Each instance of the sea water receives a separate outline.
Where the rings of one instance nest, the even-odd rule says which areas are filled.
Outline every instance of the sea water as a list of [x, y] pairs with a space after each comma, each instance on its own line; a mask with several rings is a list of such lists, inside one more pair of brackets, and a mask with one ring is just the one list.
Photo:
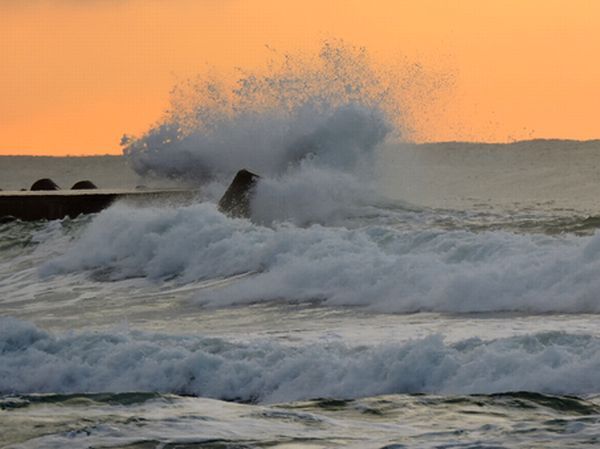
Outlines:
[[[412, 176], [417, 168], [442, 183], [435, 174], [461, 168], [448, 168], [460, 150], [473, 166], [464, 168], [461, 182], [445, 177], [457, 187], [440, 190], [447, 207], [418, 205], [397, 199], [345, 203], [345, 190], [335, 202], [339, 210], [311, 210], [309, 205], [318, 192], [312, 192], [294, 217], [293, 209], [265, 210], [253, 220], [230, 218], [220, 213], [212, 202], [201, 198], [185, 206], [140, 207], [118, 204], [96, 215], [56, 221], [0, 224], [0, 392], [0, 439], [5, 447], [540, 447], [597, 446], [600, 429], [600, 331], [598, 326], [600, 245], [592, 193], [598, 189], [590, 179], [573, 186], [568, 175], [556, 189], [578, 189], [569, 209], [539, 184], [556, 182], [519, 165], [524, 151], [544, 153], [543, 166], [559, 169], [567, 152], [588, 162], [578, 162], [584, 174], [589, 161], [600, 160], [597, 143], [531, 142], [491, 148], [487, 146], [396, 146], [402, 164], [382, 166], [380, 180], [391, 191], [398, 175]], [[510, 195], [511, 203], [503, 202], [502, 177], [514, 178], [509, 162], [522, 174], [520, 196]], [[499, 171], [486, 183], [478, 182], [481, 198], [469, 183], [469, 171], [492, 170], [495, 163]], [[278, 179], [261, 187], [270, 202], [282, 195]], [[436, 158], [411, 170], [404, 165], [418, 153], [420, 159]], [[106, 169], [99, 158], [88, 178]], [[274, 220], [275, 213], [287, 214], [283, 220]]]
[[[232, 100], [220, 98], [213, 85], [192, 109], [182, 108], [139, 138], [126, 138], [124, 158], [64, 159], [52, 162], [33, 158], [0, 159], [0, 188], [16, 189], [39, 173], [66, 185], [82, 178], [132, 188], [149, 177], [200, 187], [198, 197], [186, 204], [136, 205], [117, 203], [98, 214], [63, 220], [0, 223], [0, 446], [15, 448], [402, 448], [597, 447], [600, 443], [600, 281], [599, 184], [600, 142], [533, 141], [504, 144], [448, 143], [408, 144], [375, 84], [363, 84], [364, 69], [355, 80], [332, 48], [324, 48], [325, 68], [297, 77], [245, 78]], [[215, 204], [236, 171], [245, 167], [262, 175], [253, 193], [249, 218], [232, 218], [220, 212]]]

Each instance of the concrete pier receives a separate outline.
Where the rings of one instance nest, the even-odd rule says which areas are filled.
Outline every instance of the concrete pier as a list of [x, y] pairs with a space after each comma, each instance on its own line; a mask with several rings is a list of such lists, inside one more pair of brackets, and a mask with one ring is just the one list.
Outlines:
[[134, 191], [100, 189], [96, 190], [67, 190], [45, 191], [0, 191], [0, 218], [13, 217], [24, 221], [47, 220], [61, 219], [68, 216], [74, 218], [81, 214], [96, 213], [106, 208], [116, 201], [121, 200], [131, 201], [135, 204], [150, 204], [154, 202], [175, 201], [175, 202], [190, 201], [195, 196], [196, 192], [189, 190], [174, 189], [164, 190], [146, 190]]

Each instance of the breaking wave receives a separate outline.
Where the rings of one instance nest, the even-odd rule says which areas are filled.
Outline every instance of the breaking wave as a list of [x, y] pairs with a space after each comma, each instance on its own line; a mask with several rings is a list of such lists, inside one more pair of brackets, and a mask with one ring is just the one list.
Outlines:
[[382, 110], [356, 102], [343, 105], [323, 105], [306, 104], [289, 111], [245, 111], [220, 118], [207, 129], [202, 128], [182, 137], [172, 135], [174, 125], [163, 125], [153, 130], [141, 141], [134, 141], [126, 150], [126, 154], [136, 171], [141, 174], [151, 173], [173, 177], [178, 177], [204, 184], [215, 179], [225, 181], [241, 168], [253, 170], [264, 176], [280, 175], [298, 166], [301, 161], [309, 161], [315, 165], [343, 171], [353, 171], [362, 164], [367, 164], [377, 145], [383, 141], [390, 131], [390, 127]]
[[600, 233], [585, 237], [518, 234], [501, 231], [473, 232], [461, 230], [450, 231], [432, 228], [403, 230], [388, 226], [374, 225], [354, 228], [314, 225], [302, 228], [288, 223], [270, 227], [258, 225], [248, 220], [232, 219], [220, 213], [212, 203], [203, 203], [179, 208], [134, 208], [118, 205], [100, 213], [67, 248], [63, 254], [44, 263], [39, 270], [45, 276], [74, 272], [102, 273], [103, 278], [115, 280], [133, 277], [145, 277], [156, 282], [174, 278], [181, 283], [233, 276], [240, 273], [254, 273], [223, 287], [203, 290], [196, 299], [199, 304], [217, 306], [279, 300], [293, 303], [318, 301], [328, 306], [361, 306], [383, 312], [408, 312], [427, 311], [460, 313], [510, 311], [533, 313], [562, 312], [571, 313], [600, 313], [600, 280], [597, 275], [600, 270]]
[[384, 312], [406, 312], [429, 311], [458, 313], [512, 311], [531, 313], [600, 313], [600, 234], [583, 237], [514, 234], [500, 230], [473, 232], [418, 226], [402, 228], [383, 224], [408, 220], [411, 211], [377, 206], [384, 203], [372, 182], [375, 158], [386, 137], [401, 135], [402, 121], [395, 84], [379, 73], [370, 63], [365, 52], [346, 46], [325, 44], [316, 61], [287, 58], [281, 67], [269, 69], [266, 74], [246, 73], [233, 90], [203, 78], [175, 90], [173, 109], [163, 122], [138, 139], [126, 139], [125, 153], [138, 172], [203, 182], [205, 196], [217, 198], [236, 170], [245, 167], [263, 174], [253, 195], [251, 221], [231, 219], [219, 213], [210, 202], [185, 207], [136, 209], [120, 205], [99, 213], [62, 255], [43, 263], [39, 273], [46, 276], [75, 272], [102, 273], [102, 279], [145, 277], [157, 282], [170, 278], [182, 283], [228, 277], [242, 273], [253, 273], [219, 288], [205, 289], [195, 298], [199, 305], [224, 306], [265, 301], [318, 302], [330, 306], [361, 306]]
[[254, 170], [265, 176], [281, 175], [302, 161], [343, 171], [354, 171], [358, 165], [367, 163], [376, 148], [399, 122], [393, 81], [383, 76], [374, 68], [365, 51], [339, 42], [325, 42], [317, 58], [285, 56], [279, 65], [272, 63], [264, 73], [246, 73], [232, 86], [221, 80], [201, 78], [177, 85], [172, 94], [172, 108], [163, 120], [140, 138], [123, 137], [124, 152], [137, 173], [180, 178], [200, 184], [229, 178], [240, 168]]
[[[311, 221], [327, 222], [336, 204], [352, 209], [354, 203], [374, 202], [379, 200], [373, 181], [375, 161], [385, 139], [399, 139], [409, 132], [410, 101], [424, 91], [440, 89], [440, 84], [417, 64], [394, 71], [385, 70], [373, 63], [365, 50], [334, 40], [323, 44], [317, 56], [285, 55], [269, 64], [265, 70], [243, 73], [234, 84], [205, 75], [177, 85], [172, 92], [172, 105], [164, 119], [138, 138], [125, 135], [122, 141], [126, 158], [138, 174], [179, 179], [189, 184], [202, 185], [205, 199], [217, 200], [238, 170], [245, 168], [262, 176], [256, 201], [258, 221], [291, 221], [302, 224]], [[273, 202], [285, 206], [280, 214]]]
[[408, 342], [369, 347], [352, 347], [342, 344], [316, 344], [294, 347], [263, 341], [240, 344], [212, 338], [143, 333], [70, 333], [54, 336], [29, 323], [9, 318], [0, 318], [0, 394], [152, 391], [188, 394], [229, 400], [263, 402], [280, 402], [319, 397], [353, 398], [396, 393], [456, 393], [461, 394], [518, 391], [586, 395], [600, 392], [600, 380], [596, 374], [600, 368], [600, 342], [597, 338], [561, 333], [545, 333], [487, 341], [472, 339], [448, 345], [439, 335]]

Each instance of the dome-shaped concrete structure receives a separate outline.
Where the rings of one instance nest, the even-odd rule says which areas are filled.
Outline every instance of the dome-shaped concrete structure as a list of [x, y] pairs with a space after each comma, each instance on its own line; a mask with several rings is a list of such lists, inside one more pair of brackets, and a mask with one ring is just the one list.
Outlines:
[[34, 182], [30, 189], [32, 191], [45, 191], [60, 190], [60, 187], [50, 179], [48, 178], [44, 178], [38, 180]]
[[97, 189], [97, 186], [92, 182], [88, 180], [83, 180], [75, 183], [71, 188], [73, 190], [84, 190]]

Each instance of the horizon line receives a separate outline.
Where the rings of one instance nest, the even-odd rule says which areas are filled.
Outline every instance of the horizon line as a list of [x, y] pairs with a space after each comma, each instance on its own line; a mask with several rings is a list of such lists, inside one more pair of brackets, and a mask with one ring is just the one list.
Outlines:
[[[596, 138], [588, 139], [562, 138], [541, 138], [523, 139], [499, 141], [454, 140], [426, 141], [399, 141], [398, 143], [417, 145], [434, 145], [451, 144], [474, 145], [510, 145], [522, 143], [543, 142], [569, 142], [588, 143], [600, 141], [600, 137]], [[24, 153], [9, 153], [3, 154], [3, 150], [0, 148], [0, 157], [87, 157], [124, 156], [123, 152], [117, 153], [106, 152], [90, 153], [77, 153], [51, 154], [43, 152], [35, 155], [35, 150], [24, 150]]]

